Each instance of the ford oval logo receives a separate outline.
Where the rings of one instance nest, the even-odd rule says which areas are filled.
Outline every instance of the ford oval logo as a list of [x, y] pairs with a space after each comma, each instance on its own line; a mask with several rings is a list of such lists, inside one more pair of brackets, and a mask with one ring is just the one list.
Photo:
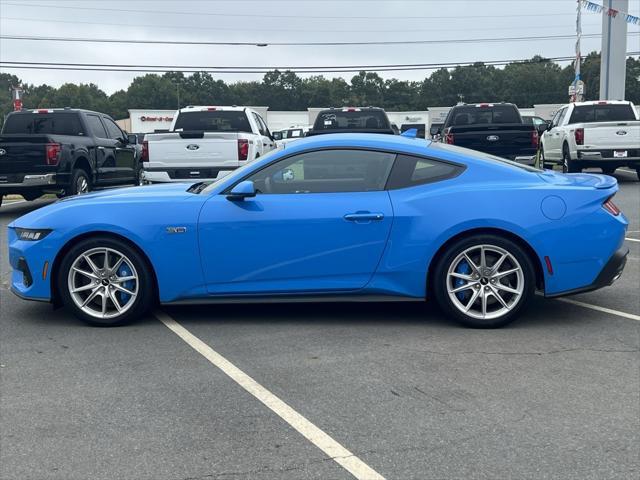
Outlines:
[[627, 132], [623, 130], [620, 130], [616, 132], [616, 135], [622, 136], [627, 134]]
[[499, 140], [499, 136], [495, 135], [490, 135], [485, 138], [489, 141], [492, 142]]
[[2, 149], [0, 149], [0, 156], [2, 156], [6, 154], [6, 150]]
[[190, 144], [186, 146], [186, 149], [194, 151], [194, 150], [198, 150], [200, 148], [199, 145], [195, 144]]

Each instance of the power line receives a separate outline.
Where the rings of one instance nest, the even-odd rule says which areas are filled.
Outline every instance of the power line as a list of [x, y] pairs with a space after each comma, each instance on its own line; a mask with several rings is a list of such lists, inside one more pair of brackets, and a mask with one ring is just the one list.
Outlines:
[[451, 19], [470, 18], [520, 18], [524, 16], [529, 17], [545, 17], [561, 15], [566, 16], [574, 16], [574, 13], [552, 13], [530, 14], [524, 15], [520, 14], [498, 15], [473, 15], [465, 16], [461, 15], [445, 16], [347, 16], [322, 16], [278, 15], [243, 13], [236, 14], [230, 13], [195, 12], [175, 11], [158, 10], [124, 9], [119, 9], [96, 7], [65, 6], [59, 5], [31, 4], [24, 4], [8, 2], [2, 2], [2, 5], [18, 6], [22, 8], [27, 7], [37, 7], [63, 9], [94, 11], [118, 12], [135, 13], [142, 13], [146, 15], [155, 14], [180, 15], [196, 16], [233, 17], [285, 18], [294, 19], [324, 19], [351, 20], [356, 19], [383, 20], [396, 19], [409, 20], [418, 19], [422, 20], [431, 19], [442, 19], [447, 18]]
[[[529, 59], [515, 59], [510, 60], [496, 60], [481, 62], [458, 62], [414, 64], [357, 65], [311, 67], [278, 67], [274, 66], [254, 67], [243, 67], [225, 66], [221, 67], [191, 66], [132, 65], [55, 63], [51, 62], [14, 62], [4, 61], [0, 62], [0, 68], [5, 69], [63, 70], [78, 71], [99, 71], [149, 73], [166, 73], [180, 71], [184, 73], [192, 73], [201, 72], [221, 74], [262, 74], [277, 70], [287, 70], [297, 73], [307, 74], [312, 73], [347, 73], [363, 71], [378, 71], [383, 72], [392, 71], [429, 70], [459, 66], [469, 66], [479, 63], [489, 66], [497, 66], [515, 63], [536, 63]], [[542, 58], [539, 63], [550, 61], [558, 62], [574, 60], [573, 56]], [[640, 55], [640, 51], [627, 52], [627, 56], [633, 56]]]
[[[431, 28], [392, 30], [374, 28], [370, 27], [366, 29], [323, 29], [303, 28], [299, 29], [279, 28], [272, 29], [261, 27], [259, 31], [290, 32], [308, 32], [331, 33], [394, 33], [417, 32], [427, 33], [437, 31], [453, 31], [518, 30], [528, 27], [538, 29], [561, 28], [567, 29], [566, 23], [561, 25], [527, 26], [519, 26], [504, 28], [482, 27], [484, 28], [463, 28], [459, 29], [443, 28], [435, 29]], [[11, 20], [32, 22], [53, 23], [60, 23], [78, 25], [93, 25], [127, 27], [135, 28], [146, 27], [167, 29], [217, 31], [221, 30], [230, 31], [238, 31], [238, 27], [206, 27], [178, 25], [138, 24], [91, 22], [73, 20], [43, 19], [38, 19], [22, 17], [12, 17], [2, 16], [0, 20]], [[583, 25], [588, 25], [599, 26], [601, 22], [597, 22]]]
[[[546, 40], [575, 39], [574, 35], [558, 35], [536, 36], [492, 38], [466, 39], [411, 40], [391, 41], [382, 40], [378, 41], [357, 41], [353, 42], [343, 41], [303, 42], [257, 42], [235, 41], [213, 41], [167, 40], [123, 39], [110, 38], [106, 39], [67, 37], [0, 35], [0, 39], [13, 40], [36, 41], [65, 42], [139, 44], [172, 45], [206, 45], [229, 46], [256, 46], [260, 47], [273, 46], [351, 46], [429, 44], [448, 44], [497, 43]], [[582, 38], [599, 38], [602, 34], [586, 34]], [[640, 31], [627, 34], [631, 36], [640, 35]]]

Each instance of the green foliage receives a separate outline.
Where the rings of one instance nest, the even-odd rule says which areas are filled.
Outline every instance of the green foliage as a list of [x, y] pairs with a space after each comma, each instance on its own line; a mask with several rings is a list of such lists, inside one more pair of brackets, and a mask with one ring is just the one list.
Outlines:
[[[322, 76], [300, 77], [293, 72], [275, 70], [264, 75], [262, 81], [240, 82], [228, 84], [204, 71], [187, 76], [180, 72], [172, 72], [161, 75], [148, 74], [135, 78], [126, 90], [120, 90], [108, 96], [94, 84], [65, 84], [57, 88], [46, 85], [25, 85], [24, 106], [28, 108], [71, 106], [105, 112], [116, 118], [125, 118], [129, 108], [170, 109], [188, 105], [236, 105], [269, 106], [271, 110], [305, 110], [310, 107], [321, 107], [351, 105], [364, 106], [380, 106], [390, 110], [422, 110], [429, 106], [452, 106], [461, 99], [466, 102], [512, 102], [521, 107], [531, 107], [535, 104], [548, 103], [563, 103], [568, 101], [567, 88], [574, 78], [573, 67], [569, 65], [563, 68], [547, 59], [536, 56], [528, 61], [510, 63], [502, 69], [480, 63], [435, 71], [421, 82], [403, 81], [395, 79], [384, 80], [375, 72], [360, 72], [348, 82], [342, 78], [328, 79]], [[593, 51], [583, 59], [581, 69], [587, 90], [587, 99], [598, 99], [599, 88], [600, 54]], [[627, 62], [626, 87], [627, 99], [640, 105], [640, 60], [629, 58]], [[12, 109], [10, 86], [21, 84], [21, 80], [13, 75], [2, 73], [0, 77], [0, 111], [2, 117]]]

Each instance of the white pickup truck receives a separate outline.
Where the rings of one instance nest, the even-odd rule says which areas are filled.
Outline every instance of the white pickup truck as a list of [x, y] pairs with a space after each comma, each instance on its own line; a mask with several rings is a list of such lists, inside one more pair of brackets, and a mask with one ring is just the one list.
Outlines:
[[275, 148], [275, 142], [264, 121], [256, 111], [243, 107], [199, 106], [190, 106], [178, 110], [168, 133], [147, 134], [143, 142], [142, 158], [143, 162], [143, 181], [147, 183], [166, 182], [183, 182], [191, 180], [209, 180], [221, 177]]
[[564, 172], [580, 172], [583, 168], [598, 167], [606, 174], [612, 174], [619, 166], [635, 169], [640, 180], [640, 122], [637, 111], [632, 103], [627, 101], [589, 101], [569, 104], [564, 106], [557, 111], [541, 140], [541, 152], [543, 163], [561, 163]]

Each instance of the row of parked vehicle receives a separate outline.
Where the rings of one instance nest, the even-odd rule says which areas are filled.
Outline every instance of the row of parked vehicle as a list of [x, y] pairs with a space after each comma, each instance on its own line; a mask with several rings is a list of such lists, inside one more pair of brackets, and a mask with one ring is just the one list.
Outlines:
[[[148, 134], [143, 137], [123, 132], [109, 115], [71, 108], [26, 110], [11, 113], [6, 118], [0, 138], [0, 204], [4, 195], [19, 194], [29, 201], [49, 192], [61, 196], [85, 193], [95, 188], [118, 185], [216, 179], [290, 142], [306, 136], [345, 132], [398, 134], [383, 109], [372, 107], [331, 108], [319, 112], [313, 127], [297, 126], [272, 134], [259, 113], [247, 107], [227, 106], [188, 106], [177, 111], [169, 132]], [[640, 180], [640, 121], [633, 103], [622, 101], [597, 101], [568, 104], [560, 109], [549, 123], [537, 117], [523, 118], [515, 105], [507, 103], [460, 104], [452, 107], [443, 125], [433, 125], [430, 132], [434, 140], [476, 150], [525, 163], [533, 163], [539, 150], [543, 165], [560, 164], [565, 172], [577, 172], [589, 167], [600, 167], [607, 175], [624, 166], [636, 169]]]

